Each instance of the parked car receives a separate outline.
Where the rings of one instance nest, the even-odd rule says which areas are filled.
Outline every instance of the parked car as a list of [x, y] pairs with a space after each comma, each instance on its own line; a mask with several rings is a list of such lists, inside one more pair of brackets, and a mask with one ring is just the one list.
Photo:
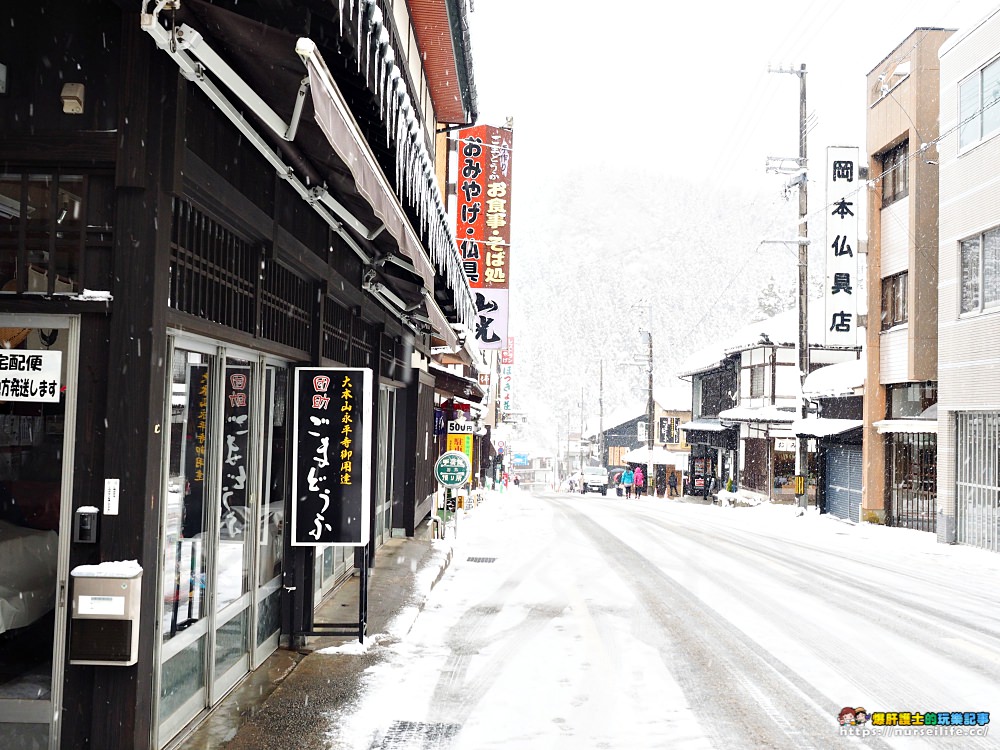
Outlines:
[[581, 493], [585, 494], [588, 490], [599, 491], [602, 495], [606, 495], [608, 490], [609, 480], [608, 472], [606, 468], [601, 466], [588, 466], [583, 468], [581, 480]]

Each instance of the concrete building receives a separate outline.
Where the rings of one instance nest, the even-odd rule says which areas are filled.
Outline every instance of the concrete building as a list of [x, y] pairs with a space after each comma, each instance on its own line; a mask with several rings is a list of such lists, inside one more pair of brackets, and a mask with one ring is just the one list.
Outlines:
[[937, 400], [938, 306], [938, 153], [934, 143], [938, 135], [939, 93], [938, 50], [953, 32], [934, 28], [917, 28], [874, 67], [867, 77], [867, 152], [873, 188], [869, 199], [867, 371], [864, 399], [864, 479], [863, 518], [933, 532], [936, 527], [937, 420], [934, 411]]
[[937, 146], [940, 178], [938, 337], [938, 418], [937, 535], [942, 542], [967, 544], [1000, 552], [1000, 358], [1000, 182], [1000, 61], [1000, 8], [978, 24], [951, 37], [940, 49], [940, 107], [941, 139]]

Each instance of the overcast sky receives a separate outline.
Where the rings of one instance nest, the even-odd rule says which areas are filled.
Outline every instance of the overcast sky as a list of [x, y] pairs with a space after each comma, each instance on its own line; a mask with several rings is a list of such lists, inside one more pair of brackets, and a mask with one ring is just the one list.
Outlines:
[[[641, 209], [625, 215], [600, 202], [601, 194], [631, 195], [630, 185], [654, 186], [664, 177], [664, 202], [670, 201], [669, 182], [678, 181], [700, 203], [742, 216], [753, 202], [774, 199], [788, 211], [786, 224], [793, 229], [795, 204], [778, 200], [789, 177], [765, 173], [767, 156], [798, 156], [799, 84], [796, 75], [769, 73], [767, 69], [807, 66], [808, 109], [817, 121], [807, 140], [811, 165], [810, 211], [815, 209], [825, 189], [816, 182], [829, 145], [865, 145], [866, 76], [917, 27], [965, 29], [1000, 7], [1000, 0], [777, 0], [681, 3], [653, 0], [602, 3], [579, 0], [473, 0], [472, 45], [481, 123], [502, 125], [507, 117], [514, 117], [510, 332], [518, 341], [518, 407], [533, 412], [589, 386], [596, 414], [597, 388], [584, 372], [586, 345], [578, 347], [579, 358], [559, 368], [544, 360], [552, 357], [552, 335], [587, 342], [587, 331], [574, 315], [554, 334], [538, 295], [566, 297], [562, 310], [576, 310], [588, 271], [576, 265], [580, 249], [551, 230], [567, 212], [586, 210], [579, 222], [612, 255], [621, 252], [622, 231], [640, 229]], [[738, 268], [722, 268], [702, 279], [674, 279], [674, 284], [707, 308], [691, 314], [707, 329], [726, 328], [728, 322], [712, 311], [721, 291], [743, 283]], [[610, 313], [622, 337], [618, 348], [627, 352], [639, 345], [635, 310], [623, 303]], [[691, 328], [692, 321], [669, 318], [653, 326], [661, 343]], [[566, 182], [553, 181], [556, 173], [594, 182], [573, 191], [587, 198], [583, 207], [567, 202]], [[718, 227], [687, 227], [683, 237], [711, 237]], [[795, 279], [784, 265], [773, 272], [782, 282]], [[677, 384], [662, 369], [657, 385]], [[633, 179], [637, 169], [650, 173], [643, 181]], [[661, 288], [652, 283], [653, 303]], [[693, 220], [682, 212], [675, 221]]]
[[482, 123], [501, 125], [507, 115], [515, 119], [515, 181], [530, 179], [555, 148], [576, 161], [595, 162], [636, 157], [665, 171], [690, 178], [781, 186], [781, 178], [765, 175], [765, 156], [797, 156], [798, 83], [797, 76], [768, 73], [768, 68], [807, 65], [808, 107], [818, 122], [808, 141], [812, 161], [824, 159], [826, 145], [864, 145], [865, 76], [916, 27], [965, 28], [1000, 6], [999, 0], [764, 0], [752, 3], [666, 2], [659, 0], [602, 3], [569, 0], [474, 0], [472, 45]]

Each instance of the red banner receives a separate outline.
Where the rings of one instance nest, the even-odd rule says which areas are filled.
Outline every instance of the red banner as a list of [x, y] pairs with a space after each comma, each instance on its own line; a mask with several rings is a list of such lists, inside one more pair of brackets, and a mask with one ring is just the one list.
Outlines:
[[492, 288], [507, 289], [509, 285], [511, 165], [512, 131], [487, 125], [459, 130], [457, 185], [457, 218], [456, 237], [463, 262], [463, 268], [472, 288]]

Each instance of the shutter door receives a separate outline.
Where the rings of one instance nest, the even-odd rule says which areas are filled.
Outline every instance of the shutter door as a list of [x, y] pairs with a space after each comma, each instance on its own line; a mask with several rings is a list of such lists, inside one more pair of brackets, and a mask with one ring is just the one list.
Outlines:
[[832, 446], [827, 449], [827, 512], [842, 518], [856, 522], [860, 521], [862, 493], [862, 453], [860, 449], [843, 446]]
[[856, 522], [861, 522], [861, 515], [863, 471], [862, 450], [857, 448], [846, 448], [846, 452], [849, 465], [850, 476], [849, 491], [849, 519]]

